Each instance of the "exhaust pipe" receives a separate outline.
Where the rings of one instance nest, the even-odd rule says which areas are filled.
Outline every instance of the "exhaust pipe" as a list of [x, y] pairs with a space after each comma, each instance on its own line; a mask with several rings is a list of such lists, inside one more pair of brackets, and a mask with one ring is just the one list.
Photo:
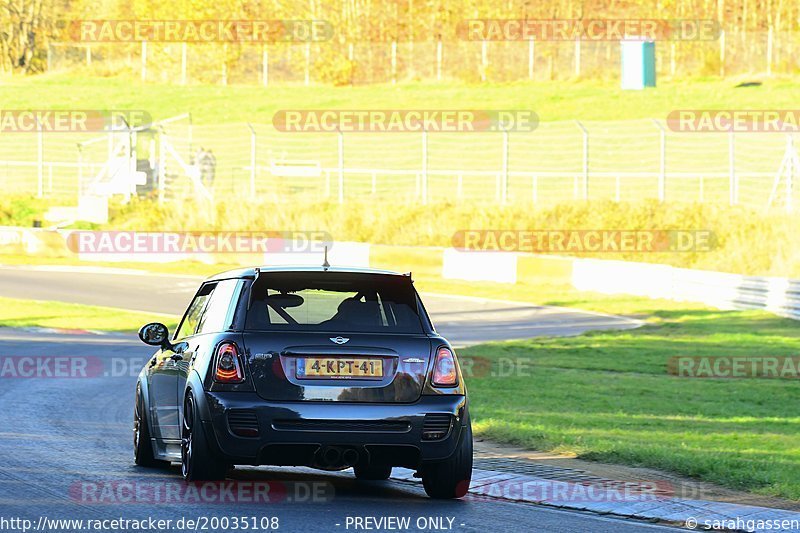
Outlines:
[[341, 452], [338, 448], [332, 447], [328, 447], [323, 450], [321, 457], [321, 462], [326, 466], [335, 466], [339, 463], [341, 456]]
[[349, 448], [342, 453], [342, 461], [344, 466], [351, 467], [355, 465], [358, 462], [359, 456], [358, 452], [355, 449]]

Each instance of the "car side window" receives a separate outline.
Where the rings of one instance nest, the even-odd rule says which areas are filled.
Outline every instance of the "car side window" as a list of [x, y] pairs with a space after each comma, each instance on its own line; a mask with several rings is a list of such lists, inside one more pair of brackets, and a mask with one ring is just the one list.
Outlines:
[[220, 281], [210, 298], [200, 319], [197, 333], [204, 333], [219, 332], [228, 329], [232, 316], [234, 294], [235, 294], [239, 280], [233, 279]]
[[217, 284], [213, 283], [204, 285], [191, 303], [174, 338], [177, 340], [193, 335], [196, 331], [200, 322], [204, 310], [209, 299], [213, 293]]

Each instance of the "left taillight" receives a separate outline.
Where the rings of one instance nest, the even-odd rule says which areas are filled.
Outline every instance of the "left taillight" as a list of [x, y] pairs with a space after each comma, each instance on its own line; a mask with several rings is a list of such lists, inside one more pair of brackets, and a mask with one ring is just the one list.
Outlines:
[[458, 382], [458, 378], [456, 366], [455, 357], [451, 350], [445, 347], [440, 347], [437, 351], [434, 366], [432, 380], [434, 386], [443, 387], [451, 387], [456, 386]]
[[224, 342], [218, 346], [215, 361], [214, 381], [221, 383], [240, 383], [244, 382], [244, 374], [237, 349], [234, 343]]

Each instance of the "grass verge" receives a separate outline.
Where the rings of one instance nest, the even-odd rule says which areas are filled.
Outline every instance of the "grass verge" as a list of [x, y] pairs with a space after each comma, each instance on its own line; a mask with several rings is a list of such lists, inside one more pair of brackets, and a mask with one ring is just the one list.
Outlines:
[[[115, 308], [58, 302], [4, 298], [0, 298], [0, 327], [42, 327], [75, 330], [83, 329], [118, 332], [134, 332], [142, 325], [155, 319], [153, 313], [130, 311]], [[163, 315], [161, 319], [173, 332], [179, 318]]]
[[429, 84], [423, 83], [379, 84], [353, 87], [303, 86], [277, 86], [266, 88], [254, 84], [222, 87], [216, 84], [179, 85], [142, 82], [127, 76], [91, 77], [84, 74], [47, 74], [49, 75], [8, 78], [0, 88], [0, 95], [7, 109], [96, 109], [100, 101], [104, 109], [133, 109], [146, 111], [157, 120], [191, 111], [194, 123], [199, 125], [238, 122], [269, 123], [276, 111], [283, 109], [350, 109], [355, 101], [360, 109], [395, 109], [401, 101], [401, 107], [411, 109], [531, 109], [536, 111], [542, 121], [567, 120], [616, 120], [638, 118], [663, 117], [675, 109], [757, 109], [768, 101], [773, 109], [791, 109], [796, 103], [797, 80], [793, 77], [761, 79], [763, 85], [737, 88], [738, 80], [705, 79], [660, 81], [658, 87], [644, 91], [623, 91], [617, 82], [592, 80], [527, 83], [491, 83], [470, 86], [459, 82]]
[[[459, 355], [479, 370], [468, 382], [476, 433], [492, 439], [536, 449], [573, 452], [585, 459], [664, 469], [733, 488], [800, 500], [800, 450], [796, 441], [800, 420], [792, 408], [797, 398], [797, 379], [705, 379], [678, 377], [667, 374], [667, 360], [674, 356], [796, 356], [799, 338], [797, 323], [761, 312], [726, 312], [698, 309], [652, 310], [652, 323], [638, 330], [595, 332], [571, 338], [547, 338], [486, 344], [461, 350]], [[635, 314], [635, 301], [627, 306]]]

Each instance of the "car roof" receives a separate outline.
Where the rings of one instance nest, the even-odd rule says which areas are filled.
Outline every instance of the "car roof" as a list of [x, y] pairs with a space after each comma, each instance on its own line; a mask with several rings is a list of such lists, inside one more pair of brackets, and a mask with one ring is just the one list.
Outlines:
[[282, 265], [278, 266], [273, 265], [269, 266], [248, 267], [221, 272], [209, 277], [204, 281], [210, 281], [235, 278], [240, 278], [255, 277], [256, 271], [276, 273], [323, 272], [381, 275], [398, 276], [407, 276], [410, 274], [403, 274], [398, 272], [387, 270], [362, 267], [330, 267], [299, 265]]

